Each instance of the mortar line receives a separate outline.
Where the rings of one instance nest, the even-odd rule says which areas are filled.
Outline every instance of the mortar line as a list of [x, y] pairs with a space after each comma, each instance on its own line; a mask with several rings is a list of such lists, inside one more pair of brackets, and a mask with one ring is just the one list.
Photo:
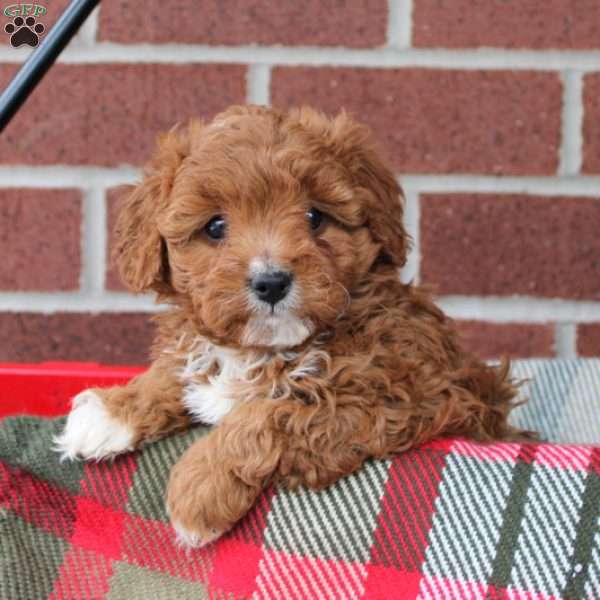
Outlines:
[[400, 175], [400, 181], [405, 188], [411, 188], [423, 193], [432, 193], [439, 192], [448, 193], [457, 192], [526, 194], [555, 196], [568, 195], [600, 198], [600, 176], [505, 176], [475, 175], [407, 175]]
[[449, 296], [438, 296], [437, 301], [444, 310], [451, 316], [458, 319], [469, 319], [500, 323], [505, 322], [544, 323], [570, 322], [577, 323], [597, 322], [600, 318], [600, 302], [579, 300], [570, 300], [547, 298], [536, 298], [516, 295], [507, 297]]
[[420, 268], [420, 234], [419, 230], [420, 224], [420, 207], [419, 194], [413, 189], [404, 187], [405, 202], [404, 213], [404, 222], [407, 231], [412, 238], [412, 249], [408, 254], [406, 263], [401, 272], [401, 278], [404, 283], [412, 282], [419, 284]]
[[271, 67], [266, 64], [253, 64], [248, 67], [247, 74], [247, 99], [248, 103], [266, 106], [270, 106], [270, 95]]
[[388, 23], [386, 35], [387, 47], [397, 49], [410, 48], [412, 35], [412, 18], [413, 0], [388, 0]]
[[[339, 47], [219, 46], [213, 46], [171, 43], [167, 44], [120, 44], [108, 42], [97, 42], [90, 46], [81, 45], [66, 48], [58, 62], [70, 64], [105, 63], [143, 63], [194, 64], [211, 63], [287, 65], [392, 68], [417, 67], [439, 69], [454, 69], [527, 70], [555, 72], [573, 69], [585, 72], [600, 71], [600, 51], [519, 50], [486, 48], [478, 49], [435, 49], [383, 47], [364, 49]], [[29, 54], [26, 50], [2, 47], [0, 51], [0, 62], [23, 62]]]
[[73, 41], [76, 42], [79, 47], [95, 47], [99, 25], [99, 16], [100, 6], [97, 6], [90, 14], [81, 27]]
[[105, 198], [105, 190], [100, 188], [91, 188], [84, 192], [82, 222], [82, 258], [80, 279], [81, 291], [92, 296], [97, 296], [103, 294], [106, 267], [107, 221]]
[[580, 171], [582, 162], [583, 146], [583, 76], [580, 71], [568, 70], [560, 75], [563, 85], [563, 99], [561, 133], [560, 162], [558, 173], [562, 175], [577, 175]]
[[[591, 301], [562, 300], [526, 297], [510, 297], [504, 298], [494, 297], [438, 296], [435, 301], [450, 317], [460, 320], [478, 320], [493, 323], [567, 323], [571, 324], [600, 322], [600, 303]], [[125, 292], [104, 291], [98, 295], [87, 290], [76, 292], [0, 292], [0, 311], [50, 313], [58, 311], [65, 312], [155, 312], [162, 309], [155, 305], [151, 295], [136, 296]]]
[[[502, 176], [467, 174], [452, 175], [436, 174], [400, 174], [399, 180], [405, 190], [413, 190], [421, 193], [434, 192], [523, 193], [525, 194], [566, 195], [600, 197], [600, 176], [581, 175], [555, 176]], [[123, 167], [104, 167], [68, 165], [39, 166], [19, 165], [0, 165], [0, 187], [58, 188], [71, 187], [108, 187], [132, 183], [140, 180], [142, 173], [141, 168], [131, 166]]]
[[43, 165], [39, 166], [19, 165], [0, 165], [0, 187], [55, 188], [69, 188], [108, 187], [131, 183], [141, 179], [142, 169], [134, 167], [120, 167], [112, 168], [85, 166], [54, 165], [50, 166]]
[[573, 323], [557, 323], [555, 326], [555, 351], [557, 356], [561, 358], [573, 358], [577, 356], [576, 343], [576, 325]]
[[0, 312], [31, 312], [43, 314], [51, 314], [57, 312], [104, 312], [108, 313], [123, 312], [157, 312], [167, 307], [155, 305], [152, 295], [137, 296], [124, 292], [112, 292], [106, 291], [96, 294], [88, 290], [81, 290], [77, 292], [6, 292], [0, 293]]

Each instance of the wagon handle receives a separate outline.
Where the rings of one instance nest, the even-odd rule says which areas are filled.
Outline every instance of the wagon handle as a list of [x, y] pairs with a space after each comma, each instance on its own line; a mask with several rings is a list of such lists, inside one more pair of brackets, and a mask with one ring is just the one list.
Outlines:
[[76, 33], [100, 0], [73, 0], [40, 44], [31, 54], [7, 87], [0, 97], [0, 133], [6, 126], [17, 112], [69, 42]]

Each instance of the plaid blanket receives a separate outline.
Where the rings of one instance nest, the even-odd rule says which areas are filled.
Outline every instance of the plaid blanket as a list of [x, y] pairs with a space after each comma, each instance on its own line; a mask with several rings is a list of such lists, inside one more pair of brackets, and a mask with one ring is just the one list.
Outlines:
[[512, 373], [517, 379], [526, 381], [519, 391], [522, 397], [528, 399], [527, 403], [512, 412], [512, 422], [524, 429], [531, 429], [540, 432], [547, 441], [558, 443], [591, 444], [600, 445], [600, 359], [527, 359], [513, 362]]
[[[50, 450], [50, 438], [62, 427], [63, 419], [49, 421], [23, 417], [5, 420], [0, 429], [0, 596], [1, 600], [90, 599], [285, 598], [311, 599], [512, 598], [600, 598], [600, 446], [543, 444], [479, 445], [461, 440], [442, 440], [402, 454], [390, 461], [370, 461], [360, 471], [324, 491], [292, 493], [267, 489], [249, 515], [229, 534], [212, 546], [187, 554], [177, 548], [164, 510], [163, 495], [169, 468], [193, 441], [206, 432], [202, 427], [148, 446], [142, 451], [103, 464], [59, 463]], [[597, 428], [600, 411], [600, 361], [524, 362], [516, 366], [524, 376], [534, 370], [547, 379], [528, 384], [533, 403], [514, 417], [528, 426], [542, 428], [545, 436], [600, 441]], [[543, 416], [536, 425], [530, 420], [535, 413]], [[573, 407], [587, 412], [574, 417]], [[548, 401], [542, 411], [544, 393]]]

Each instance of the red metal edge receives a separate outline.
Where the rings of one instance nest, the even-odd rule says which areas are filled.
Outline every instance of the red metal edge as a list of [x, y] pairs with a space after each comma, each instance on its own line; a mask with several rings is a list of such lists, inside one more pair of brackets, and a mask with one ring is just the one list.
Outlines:
[[68, 412], [71, 399], [79, 392], [89, 387], [108, 387], [123, 384], [144, 371], [145, 367], [133, 366], [103, 365], [95, 363], [65, 362], [46, 362], [37, 364], [0, 363], [0, 417], [26, 414], [47, 417], [57, 416]]

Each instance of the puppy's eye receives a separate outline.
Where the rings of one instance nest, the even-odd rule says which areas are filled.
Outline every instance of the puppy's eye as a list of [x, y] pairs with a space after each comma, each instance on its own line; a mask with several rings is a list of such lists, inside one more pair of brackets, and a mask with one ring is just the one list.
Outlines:
[[220, 215], [211, 219], [204, 227], [204, 231], [209, 238], [213, 240], [219, 240], [225, 238], [226, 228], [226, 222], [224, 218]]
[[306, 214], [310, 227], [313, 231], [317, 231], [323, 223], [325, 217], [323, 213], [316, 208], [312, 207]]

